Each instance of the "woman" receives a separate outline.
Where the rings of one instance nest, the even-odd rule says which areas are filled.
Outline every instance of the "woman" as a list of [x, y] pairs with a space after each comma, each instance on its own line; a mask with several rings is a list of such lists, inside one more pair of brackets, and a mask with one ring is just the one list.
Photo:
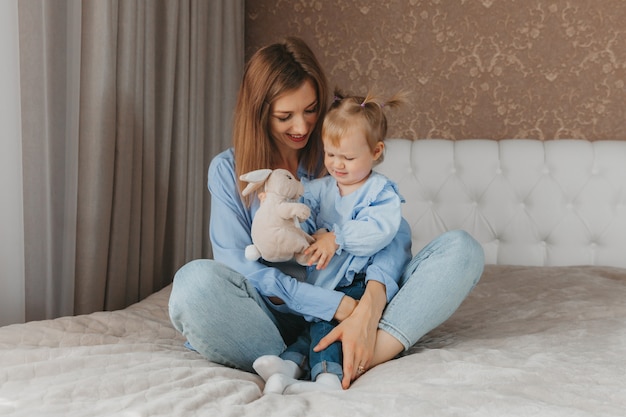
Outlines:
[[261, 48], [247, 63], [235, 110], [233, 148], [218, 154], [210, 164], [208, 186], [212, 196], [211, 205], [210, 236], [215, 260], [197, 260], [184, 265], [175, 275], [169, 304], [170, 316], [174, 325], [187, 339], [190, 345], [209, 360], [251, 372], [254, 360], [264, 355], [279, 355], [295, 340], [305, 326], [305, 319], [336, 320], [339, 324], [318, 344], [317, 349], [322, 349], [339, 340], [343, 345], [343, 388], [347, 389], [353, 381], [368, 369], [395, 357], [449, 317], [458, 307], [479, 279], [483, 268], [483, 252], [479, 244], [464, 231], [446, 232], [420, 251], [403, 271], [410, 253], [411, 238], [408, 224], [403, 220], [398, 233], [391, 244], [376, 255], [367, 270], [365, 291], [359, 303], [337, 291], [323, 288], [303, 282], [304, 269], [294, 263], [272, 264], [245, 260], [244, 248], [251, 244], [250, 230], [253, 217], [260, 204], [257, 197], [243, 198], [241, 194], [245, 184], [238, 179], [241, 174], [262, 168], [285, 168], [300, 178], [312, 179], [323, 175], [320, 130], [329, 100], [326, 78], [315, 56], [304, 42], [296, 38], [288, 38], [283, 42]]

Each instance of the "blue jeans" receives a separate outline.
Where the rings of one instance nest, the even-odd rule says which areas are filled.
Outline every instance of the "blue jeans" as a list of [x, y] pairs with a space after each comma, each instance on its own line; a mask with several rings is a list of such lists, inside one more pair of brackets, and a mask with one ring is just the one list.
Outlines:
[[[210, 361], [253, 372], [252, 363], [262, 355], [280, 355], [304, 330], [306, 323], [303, 318], [295, 315], [280, 313], [267, 306], [263, 298], [242, 275], [222, 264], [211, 260], [196, 260], [185, 265], [176, 273], [169, 302], [170, 318], [175, 328], [182, 333], [196, 350]], [[400, 280], [400, 289], [384, 310], [379, 327], [400, 341], [407, 350], [427, 333], [448, 319], [460, 305], [480, 279], [484, 265], [484, 255], [481, 245], [465, 231], [451, 231], [443, 234], [433, 240], [412, 259]]]
[[[295, 362], [305, 371], [310, 370], [310, 378], [313, 382], [321, 372], [326, 372], [338, 375], [340, 381], [343, 379], [342, 356], [342, 347], [340, 342], [335, 342], [322, 351], [318, 352], [312, 350], [320, 341], [325, 336], [338, 324], [334, 321], [330, 322], [326, 321], [311, 322], [308, 329], [303, 332], [294, 344], [290, 345], [279, 357]], [[360, 299], [364, 293], [366, 285], [365, 280], [365, 274], [358, 274], [350, 286], [336, 288], [336, 290], [342, 292], [356, 300]]]

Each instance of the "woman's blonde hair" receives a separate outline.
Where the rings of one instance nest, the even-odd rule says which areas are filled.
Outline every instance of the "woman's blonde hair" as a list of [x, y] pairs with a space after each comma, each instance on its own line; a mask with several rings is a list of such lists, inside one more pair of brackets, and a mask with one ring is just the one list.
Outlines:
[[[337, 146], [347, 131], [358, 123], [363, 130], [370, 148], [373, 152], [378, 142], [382, 142], [386, 138], [388, 126], [387, 118], [384, 111], [388, 108], [395, 108], [406, 102], [407, 93], [402, 91], [385, 100], [379, 99], [370, 92], [365, 96], [345, 95], [339, 90], [335, 88], [333, 101], [324, 120], [322, 130], [322, 138]], [[384, 154], [376, 162], [382, 162]]]
[[[278, 152], [275, 143], [270, 134], [270, 112], [272, 103], [285, 92], [296, 90], [308, 79], [313, 84], [317, 97], [317, 109], [318, 119], [306, 145], [300, 152], [300, 160], [307, 171], [317, 175], [321, 174], [320, 158], [322, 154], [321, 127], [328, 105], [328, 89], [326, 77], [313, 52], [303, 40], [293, 37], [288, 37], [282, 42], [269, 45], [258, 50], [246, 64], [234, 114], [233, 142], [235, 157], [235, 167], [237, 178], [242, 174], [259, 169], [276, 167]], [[239, 188], [240, 194], [246, 184], [239, 180]], [[244, 196], [244, 203], [249, 204], [251, 199]]]

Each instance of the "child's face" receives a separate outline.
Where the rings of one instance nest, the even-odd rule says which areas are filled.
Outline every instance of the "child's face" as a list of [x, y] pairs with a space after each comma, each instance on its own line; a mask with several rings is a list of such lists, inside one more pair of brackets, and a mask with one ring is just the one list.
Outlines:
[[349, 129], [346, 133], [340, 140], [337, 146], [333, 144], [325, 138], [323, 139], [325, 156], [324, 161], [326, 167], [329, 173], [336, 179], [342, 195], [347, 194], [355, 190], [367, 180], [376, 160], [381, 156], [384, 146], [382, 142], [378, 142], [373, 152], [369, 146], [362, 128], [358, 126]]

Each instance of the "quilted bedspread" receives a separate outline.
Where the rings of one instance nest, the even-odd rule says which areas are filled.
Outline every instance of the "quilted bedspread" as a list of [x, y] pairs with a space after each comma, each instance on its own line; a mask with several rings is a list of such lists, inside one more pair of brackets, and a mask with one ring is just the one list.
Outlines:
[[0, 327], [0, 415], [28, 416], [393, 416], [594, 416], [626, 416], [626, 269], [600, 267], [521, 267], [488, 265], [481, 281], [453, 317], [426, 336], [403, 356], [370, 370], [347, 391], [293, 395], [262, 395], [263, 382], [259, 376], [211, 363], [183, 346], [184, 340], [171, 326], [167, 312], [169, 287], [124, 310]]

